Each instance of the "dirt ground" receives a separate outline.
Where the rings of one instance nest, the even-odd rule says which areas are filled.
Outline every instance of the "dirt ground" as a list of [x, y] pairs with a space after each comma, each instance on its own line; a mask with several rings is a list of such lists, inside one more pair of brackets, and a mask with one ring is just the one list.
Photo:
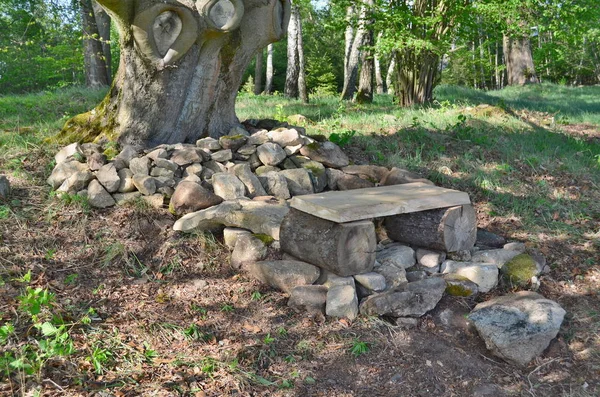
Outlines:
[[[525, 368], [514, 367], [491, 355], [464, 317], [477, 303], [508, 291], [505, 287], [475, 299], [444, 297], [437, 309], [422, 318], [415, 329], [401, 329], [385, 319], [361, 317], [353, 322], [297, 313], [286, 307], [286, 296], [228, 268], [228, 252], [219, 236], [178, 234], [171, 229], [175, 219], [167, 210], [135, 205], [105, 210], [90, 210], [49, 197], [49, 189], [44, 182], [48, 156], [33, 150], [23, 162], [21, 174], [8, 175], [14, 189], [9, 217], [0, 221], [0, 323], [12, 322], [18, 336], [7, 349], [34, 343], [32, 325], [19, 316], [18, 299], [24, 284], [16, 279], [31, 269], [31, 286], [47, 288], [57, 296], [51, 310], [74, 324], [70, 329], [76, 352], [66, 357], [48, 359], [39, 374], [30, 376], [13, 372], [11, 377], [0, 374], [0, 395], [85, 396], [491, 396], [600, 396], [600, 284], [599, 255], [592, 247], [537, 237], [535, 247], [546, 255], [553, 271], [542, 279], [541, 294], [558, 302], [568, 311], [560, 333], [544, 354]], [[479, 212], [479, 225], [513, 240], [526, 240], [527, 234], [510, 219], [492, 218], [483, 209], [487, 203], [474, 196], [475, 205]], [[77, 321], [93, 308], [89, 325]], [[94, 356], [101, 369], [94, 367]]]

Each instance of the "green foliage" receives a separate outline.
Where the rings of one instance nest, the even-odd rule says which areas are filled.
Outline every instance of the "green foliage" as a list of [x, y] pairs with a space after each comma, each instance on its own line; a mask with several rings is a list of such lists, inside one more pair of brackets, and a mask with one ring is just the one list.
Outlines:
[[344, 131], [338, 132], [334, 132], [330, 134], [329, 139], [331, 142], [335, 143], [341, 147], [343, 147], [350, 143], [352, 139], [356, 134], [356, 130], [346, 130]]
[[362, 341], [358, 339], [355, 339], [352, 343], [350, 348], [349, 350], [350, 352], [355, 358], [367, 353], [370, 351], [370, 344], [366, 342]]

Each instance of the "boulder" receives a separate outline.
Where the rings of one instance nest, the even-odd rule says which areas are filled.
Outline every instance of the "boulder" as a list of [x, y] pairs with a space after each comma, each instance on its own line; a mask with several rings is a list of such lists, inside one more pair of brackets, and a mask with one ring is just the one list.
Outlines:
[[368, 272], [370, 273], [365, 273], [354, 276], [355, 281], [363, 287], [370, 291], [377, 292], [381, 292], [385, 290], [387, 286], [386, 281], [384, 276], [378, 273], [374, 272]]
[[272, 172], [277, 172], [281, 171], [281, 169], [277, 167], [271, 166], [264, 166], [264, 165], [256, 168], [255, 171], [254, 171], [257, 176], [261, 176], [267, 173]]
[[446, 288], [446, 284], [444, 280], [440, 278], [429, 278], [427, 279], [405, 284], [390, 291], [372, 295], [366, 298], [360, 306], [361, 313], [367, 315], [384, 315], [394, 317], [420, 317], [434, 308], [441, 299]]
[[266, 196], [267, 193], [261, 183], [257, 176], [252, 172], [250, 166], [246, 163], [235, 165], [232, 169], [233, 172], [238, 178], [245, 186], [248, 193], [248, 197], [253, 198], [257, 196]]
[[[77, 192], [86, 188], [91, 180], [93, 179], [93, 175], [90, 171], [86, 170], [87, 171], [80, 171], [72, 175], [64, 181], [62, 185], [56, 190], [59, 192], [73, 194]], [[0, 186], [0, 197], [2, 196], [1, 192], [2, 188]]]
[[511, 251], [518, 251], [519, 253], [523, 253], [527, 250], [525, 243], [521, 242], [512, 242], [505, 244], [503, 247], [503, 249]]
[[285, 177], [290, 194], [294, 196], [309, 194], [314, 194], [314, 189], [312, 179], [309, 172], [304, 169], [291, 169], [289, 170], [283, 170], [278, 173], [284, 177]]
[[486, 293], [495, 288], [498, 282], [498, 269], [496, 265], [487, 263], [459, 262], [448, 260], [441, 264], [441, 272], [444, 274], [453, 274], [464, 277], [477, 284], [480, 292]]
[[422, 270], [416, 270], [412, 271], [406, 272], [406, 278], [408, 282], [412, 282], [422, 280], [427, 278], [428, 277], [428, 273]]
[[414, 266], [416, 262], [415, 255], [415, 251], [411, 247], [398, 243], [393, 243], [385, 246], [383, 250], [377, 252], [376, 258], [379, 263], [383, 265], [385, 264], [389, 264], [401, 269], [406, 269]]
[[148, 157], [144, 156], [142, 157], [138, 157], [131, 159], [129, 164], [129, 168], [133, 173], [135, 175], [144, 175], [148, 176], [150, 173], [150, 169], [151, 161]]
[[213, 184], [213, 188], [216, 195], [219, 196], [225, 200], [233, 200], [245, 197], [246, 191], [246, 187], [239, 178], [232, 174], [224, 172], [225, 173], [218, 173], [214, 174], [212, 178]]
[[407, 170], [401, 169], [394, 167], [385, 175], [381, 181], [381, 185], [386, 186], [402, 184], [418, 182], [421, 182], [433, 185], [433, 182], [426, 179], [415, 173], [411, 172]]
[[229, 131], [227, 135], [230, 136], [236, 136], [240, 135], [248, 137], [250, 134], [246, 129], [241, 126], [233, 126]]
[[120, 206], [125, 204], [134, 202], [142, 197], [142, 193], [135, 191], [137, 192], [120, 193], [116, 193], [112, 195], [112, 196], [116, 203], [116, 205]]
[[261, 145], [270, 141], [270, 139], [268, 135], [268, 131], [264, 129], [263, 129], [253, 133], [249, 138], [248, 136], [247, 144], [256, 145]]
[[138, 191], [139, 191], [144, 195], [149, 196], [155, 193], [157, 188], [155, 179], [151, 177], [143, 175], [138, 175], [133, 176], [132, 180]]
[[511, 285], [524, 286], [530, 283], [531, 279], [537, 276], [542, 272], [544, 265], [536, 261], [531, 255], [525, 254], [519, 254], [510, 260], [501, 268], [501, 272], [505, 280]]
[[337, 181], [337, 188], [342, 191], [360, 189], [367, 188], [371, 188], [375, 186], [375, 184], [368, 180], [356, 176], [343, 173], [345, 174], [341, 175]]
[[172, 213], [179, 215], [208, 208], [221, 203], [223, 199], [217, 195], [206, 189], [197, 183], [189, 181], [182, 181], [177, 186], [171, 198], [169, 208]]
[[[166, 169], [175, 173], [178, 169], [179, 167], [177, 164], [170, 160], [161, 158], [157, 158], [154, 163], [155, 163], [156, 167], [163, 168], [161, 169]], [[191, 168], [194, 164], [200, 164], [198, 163], [193, 163], [186, 168]]]
[[297, 310], [302, 310], [311, 313], [319, 312], [324, 314], [327, 300], [328, 288], [320, 285], [300, 285], [302, 286], [297, 286], [292, 289], [288, 303], [288, 307]]
[[328, 182], [327, 185], [330, 190], [338, 190], [338, 181], [342, 179], [346, 174], [339, 170], [331, 168], [327, 168], [326, 171], [327, 178]]
[[169, 156], [167, 151], [163, 148], [157, 148], [148, 153], [146, 156], [147, 157], [153, 161], [155, 161], [155, 162], [159, 159], [167, 159]]
[[492, 250], [487, 250], [475, 252], [472, 256], [471, 262], [486, 263], [490, 263], [495, 264], [498, 268], [502, 268], [505, 264], [513, 258], [520, 254], [518, 251], [507, 250], [503, 249], [496, 249]]
[[431, 273], [439, 273], [441, 263], [446, 259], [446, 253], [441, 251], [436, 251], [418, 248], [416, 252], [416, 256], [418, 264], [424, 268], [431, 269]]
[[284, 292], [289, 293], [297, 286], [312, 284], [319, 277], [320, 271], [318, 267], [299, 261], [285, 261], [263, 261], [247, 264], [244, 268], [250, 275], [262, 282]]
[[68, 160], [74, 160], [79, 161], [84, 159], [84, 153], [79, 143], [74, 143], [69, 145], [62, 148], [55, 156], [55, 161], [57, 165], [64, 162]]
[[327, 167], [334, 168], [341, 168], [349, 165], [349, 160], [346, 154], [341, 149], [339, 146], [332, 142], [327, 141], [322, 143], [314, 142], [303, 147], [300, 151], [301, 155], [308, 157], [312, 160], [318, 161]]
[[155, 194], [141, 197], [143, 201], [145, 201], [150, 207], [158, 209], [163, 208], [164, 202], [164, 198], [163, 194], [157, 193]]
[[279, 164], [285, 160], [287, 156], [285, 152], [282, 147], [275, 143], [267, 142], [257, 147], [257, 154], [260, 160], [264, 165], [271, 166], [275, 166]]
[[99, 169], [96, 173], [96, 178], [105, 189], [110, 193], [116, 192], [119, 188], [121, 182], [115, 166], [113, 163], [108, 163]]
[[223, 236], [225, 245], [230, 249], [233, 250], [237, 241], [240, 236], [245, 235], [252, 235], [252, 233], [245, 229], [230, 227], [226, 227], [223, 231]]
[[237, 154], [239, 155], [246, 156], [250, 156], [256, 153], [257, 150], [256, 145], [254, 145], [246, 144], [238, 149]]
[[213, 161], [220, 162], [225, 162], [229, 161], [233, 159], [233, 153], [231, 149], [225, 149], [227, 150], [223, 150], [215, 152], [211, 154], [211, 158]]
[[253, 201], [245, 200], [247, 201], [240, 201], [240, 210], [230, 211], [225, 219], [225, 225], [229, 226], [242, 228], [250, 230], [254, 233], [268, 235], [279, 241], [281, 224], [283, 219], [289, 211], [289, 206], [284, 202], [282, 203], [277, 201], [273, 202]]
[[72, 175], [80, 171], [85, 171], [88, 169], [86, 164], [75, 161], [67, 161], [57, 164], [53, 171], [47, 180], [47, 182], [54, 190], [61, 186], [64, 181]]
[[490, 248], [502, 248], [506, 243], [506, 239], [503, 237], [488, 231], [484, 229], [477, 229], [477, 235], [476, 246]]
[[105, 188], [96, 180], [92, 180], [88, 186], [87, 193], [88, 201], [91, 206], [97, 208], [106, 208], [116, 205], [115, 201]]
[[194, 175], [200, 177], [202, 176], [203, 168], [202, 164], [198, 163], [194, 163], [185, 168], [183, 175], [185, 177], [192, 175]]
[[11, 188], [9, 180], [4, 175], [0, 175], [0, 199], [4, 199], [4, 200], [8, 198], [11, 192]]
[[223, 149], [231, 149], [233, 153], [241, 147], [245, 145], [248, 139], [247, 135], [240, 134], [235, 135], [231, 135], [223, 136], [219, 138], [219, 143]]
[[460, 297], [469, 297], [477, 294], [479, 291], [478, 285], [472, 281], [465, 277], [455, 274], [444, 274], [443, 277], [446, 283], [446, 293], [451, 296]]
[[299, 166], [307, 171], [311, 174], [314, 190], [314, 192], [317, 193], [324, 191], [328, 184], [328, 179], [325, 167], [321, 163], [311, 160], [304, 162]]
[[255, 262], [264, 260], [267, 255], [267, 247], [261, 240], [248, 233], [249, 234], [242, 234], [238, 237], [230, 259], [231, 266], [235, 269], [239, 269], [244, 265]]
[[[347, 285], [355, 286], [355, 281], [352, 276], [342, 277], [335, 274], [325, 269], [321, 269], [321, 274], [319, 278], [314, 284], [322, 285], [328, 288], [330, 288], [334, 286]], [[285, 253], [284, 255], [290, 255]]]
[[521, 366], [525, 366], [544, 351], [559, 332], [566, 311], [556, 302], [549, 300], [534, 292], [522, 291], [517, 293], [495, 298], [477, 305], [468, 317], [473, 323], [488, 348], [492, 353], [508, 362]]
[[119, 170], [117, 174], [118, 174], [120, 181], [118, 191], [120, 193], [128, 193], [132, 192], [136, 190], [135, 184], [133, 182], [133, 173], [129, 168], [124, 168]]
[[103, 166], [107, 163], [107, 159], [105, 155], [101, 153], [100, 153], [95, 152], [90, 154], [87, 158], [86, 162], [88, 167], [91, 171], [97, 171]]
[[339, 285], [329, 288], [327, 293], [326, 306], [326, 315], [331, 317], [346, 318], [353, 321], [357, 316], [359, 311], [358, 306], [358, 299], [355, 287], [354, 286], [348, 285]]
[[222, 149], [222, 148], [217, 139], [211, 137], [207, 137], [201, 139], [196, 142], [196, 146], [202, 149], [207, 149], [213, 151], [217, 151]]
[[382, 264], [376, 261], [374, 266], [373, 271], [383, 276], [386, 282], [387, 289], [392, 289], [401, 285], [407, 283], [406, 272], [404, 268], [400, 268], [393, 265], [389, 263]]
[[190, 232], [196, 230], [215, 230], [221, 228], [226, 222], [226, 218], [232, 211], [239, 210], [242, 208], [239, 203], [231, 201], [226, 201], [216, 206], [203, 210], [191, 213], [184, 216], [175, 222], [173, 228], [175, 231]]
[[124, 166], [119, 166], [119, 168], [117, 169], [128, 168], [130, 163], [131, 159], [138, 157], [139, 152], [138, 148], [131, 145], [125, 145], [120, 152], [113, 160], [116, 163], [120, 163]]
[[269, 137], [270, 141], [276, 143], [282, 147], [293, 146], [299, 145], [303, 143], [303, 138], [301, 134], [295, 129], [290, 129], [281, 128], [268, 132], [267, 136]]
[[208, 157], [202, 150], [195, 147], [182, 147], [182, 148], [174, 150], [171, 156], [170, 160], [176, 164], [180, 166], [184, 166], [189, 165], [195, 163], [202, 163], [206, 159], [207, 161]]
[[346, 174], [358, 176], [369, 181], [373, 183], [378, 183], [390, 172], [387, 168], [379, 166], [371, 165], [351, 165], [341, 169]]
[[258, 178], [267, 194], [271, 195], [277, 198], [286, 200], [292, 197], [291, 196], [288, 186], [287, 181], [285, 177], [277, 172], [268, 172], [263, 174]]

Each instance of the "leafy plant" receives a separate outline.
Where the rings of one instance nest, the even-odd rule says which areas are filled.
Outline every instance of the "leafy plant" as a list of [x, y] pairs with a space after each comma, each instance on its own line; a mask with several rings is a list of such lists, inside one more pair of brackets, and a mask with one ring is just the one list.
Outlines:
[[370, 351], [370, 344], [366, 342], [355, 339], [352, 344], [350, 350], [350, 352], [355, 358], [367, 353]]
[[343, 147], [350, 143], [352, 139], [356, 134], [356, 130], [344, 130], [346, 131], [338, 132], [340, 133], [336, 132], [330, 134], [329, 139], [332, 142], [337, 144], [338, 146]]

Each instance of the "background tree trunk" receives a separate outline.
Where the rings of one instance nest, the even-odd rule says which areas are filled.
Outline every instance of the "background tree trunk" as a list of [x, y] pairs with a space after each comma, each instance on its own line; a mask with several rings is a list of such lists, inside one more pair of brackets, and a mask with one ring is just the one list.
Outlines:
[[386, 77], [386, 85], [388, 93], [393, 94], [394, 92], [393, 84], [396, 71], [396, 54], [394, 50], [391, 55], [391, 59], [387, 70]]
[[84, 50], [84, 56], [86, 83], [87, 87], [97, 88], [110, 85], [110, 81], [103, 47], [92, 2], [92, 0], [80, 0], [80, 10], [83, 30]]
[[532, 83], [538, 83], [539, 81], [536, 74], [532, 56], [530, 41], [528, 37], [510, 37], [504, 34], [503, 41], [503, 47], [508, 79], [508, 85], [522, 85]]
[[[387, 88], [386, 83], [383, 79], [382, 72], [381, 61], [379, 56], [375, 52], [374, 57], [375, 78], [376, 82], [376, 94], [383, 94], [387, 92]], [[377, 39], [379, 41], [383, 34], [380, 32]]]
[[[232, 0], [229, 9], [217, 1], [209, 2], [199, 9], [186, 3], [167, 3], [136, 0], [98, 0], [108, 11], [119, 27], [121, 49], [120, 66], [111, 90], [105, 100], [91, 112], [77, 116], [67, 122], [58, 138], [62, 141], [89, 141], [101, 136], [127, 144], [146, 147], [152, 147], [165, 143], [192, 143], [204, 136], [218, 137], [228, 133], [232, 127], [240, 125], [235, 113], [235, 101], [244, 71], [258, 50], [279, 39], [286, 33], [289, 16], [289, 3], [278, 0]], [[215, 11], [214, 6], [223, 7]]]
[[[349, 53], [347, 49], [347, 56], [345, 61], [346, 67], [344, 75], [344, 82], [341, 96], [343, 100], [352, 100], [356, 90], [356, 83], [358, 74], [360, 55], [360, 48], [363, 42], [363, 37], [365, 33], [365, 25], [366, 7], [362, 6], [359, 18], [359, 24], [354, 37], [351, 41], [351, 45]], [[348, 43], [349, 32], [347, 29], [346, 34], [346, 48], [348, 47]], [[351, 21], [350, 13], [355, 11], [349, 8], [347, 19]]]
[[255, 66], [254, 89], [254, 95], [260, 95], [262, 91], [262, 87], [263, 65], [263, 50], [261, 49], [257, 54], [255, 60], [256, 65]]
[[297, 39], [298, 61], [299, 65], [298, 87], [299, 95], [302, 102], [306, 104], [309, 103], [309, 99], [308, 95], [306, 79], [306, 66], [304, 50], [302, 22], [300, 17], [300, 13], [298, 11], [298, 15], [297, 28], [298, 28]]
[[105, 62], [107, 79], [110, 83], [112, 80], [112, 66], [111, 43], [111, 19], [107, 12], [100, 6], [96, 0], [92, 0], [92, 5], [99, 35], [99, 39], [101, 43]]
[[298, 5], [292, 5], [290, 21], [288, 27], [287, 50], [287, 61], [286, 78], [284, 92], [285, 97], [297, 99], [299, 94], [298, 89], [298, 80], [300, 72], [300, 66], [298, 56], [298, 49], [299, 13]]
[[271, 95], [273, 92], [273, 79], [274, 75], [273, 58], [273, 44], [269, 44], [267, 48], [267, 53], [266, 72], [265, 93]]
[[358, 91], [356, 98], [356, 103], [373, 103], [373, 91], [374, 65], [373, 51], [374, 39], [373, 25], [374, 21], [372, 18], [372, 11], [374, 4], [374, 0], [365, 0], [364, 29], [362, 44], [363, 49], [361, 53], [361, 67]]

